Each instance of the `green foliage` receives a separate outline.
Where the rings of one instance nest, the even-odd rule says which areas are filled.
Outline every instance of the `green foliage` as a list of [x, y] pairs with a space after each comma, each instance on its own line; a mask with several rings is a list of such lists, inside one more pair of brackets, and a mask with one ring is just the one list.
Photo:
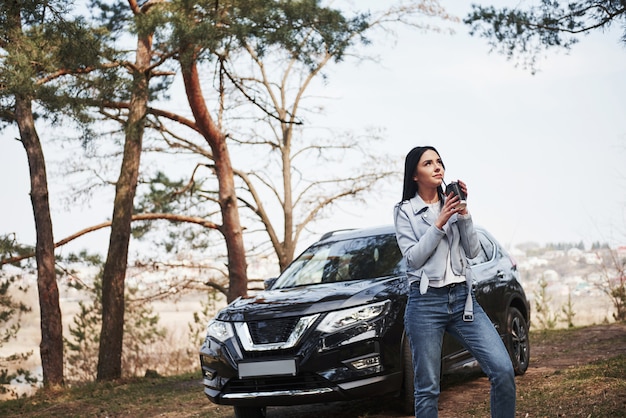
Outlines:
[[573, 306], [571, 298], [571, 293], [569, 293], [568, 296], [568, 300], [567, 304], [563, 305], [561, 308], [561, 312], [562, 312], [564, 316], [564, 321], [568, 323], [567, 324], [568, 328], [572, 328], [574, 327], [573, 320], [574, 316], [576, 315], [573, 309]]
[[[15, 384], [26, 384], [33, 388], [35, 388], [40, 382], [39, 378], [30, 371], [19, 367], [16, 371], [11, 373], [8, 369], [0, 369], [0, 395], [7, 396], [13, 398], [17, 398], [20, 394], [13, 388]], [[21, 361], [25, 361], [32, 355], [32, 351], [24, 354], [12, 356], [7, 360], [18, 364]]]
[[[99, 64], [101, 49], [100, 32], [91, 27], [82, 19], [71, 19], [68, 7], [72, 4], [64, 1], [48, 1], [46, 2], [26, 2], [28, 4], [5, 2], [6, 7], [0, 8], [1, 19], [7, 24], [0, 26], [1, 38], [10, 40], [0, 45], [6, 52], [0, 61], [2, 88], [0, 92], [4, 95], [17, 95], [34, 99], [42, 99], [42, 104], [55, 108], [61, 107], [55, 86], [39, 82], [44, 78], [61, 71], [68, 74], [80, 72]], [[18, 26], [15, 20], [16, 12], [21, 16], [21, 24]], [[12, 7], [19, 7], [17, 11]]]
[[8, 2], [0, 3], [0, 98], [0, 121], [11, 123], [15, 122], [14, 105], [17, 97], [33, 101], [38, 105], [37, 110], [44, 110], [35, 114], [36, 119], [47, 119], [58, 125], [64, 116], [69, 116], [83, 134], [83, 143], [86, 144], [95, 138], [91, 122], [96, 118], [92, 107], [101, 104], [98, 100], [129, 96], [128, 89], [122, 88], [130, 82], [116, 63], [111, 65], [120, 55], [110, 47], [115, 41], [106, 28], [93, 26], [83, 18], [73, 16], [73, 2], [61, 0], [50, 1]]
[[[5, 279], [0, 279], [0, 347], [17, 338], [21, 324], [20, 320], [22, 314], [28, 312], [32, 309], [23, 303], [15, 300], [9, 291], [15, 288], [15, 277]], [[25, 353], [17, 353], [4, 357], [0, 355], [0, 394], [7, 394], [13, 397], [18, 395], [11, 387], [12, 382], [25, 383], [33, 386], [38, 383], [38, 379], [29, 371], [15, 367], [25, 361], [32, 355], [32, 352]]]
[[96, 375], [102, 310], [101, 301], [101, 281], [97, 280], [94, 284], [94, 288], [91, 289], [94, 299], [92, 304], [87, 304], [83, 302], [79, 302], [79, 312], [73, 317], [73, 324], [69, 326], [69, 330], [70, 338], [64, 338], [64, 342], [66, 349], [66, 371], [67, 381], [81, 382], [94, 380]]
[[197, 52], [187, 47], [198, 45], [203, 48], [202, 58], [213, 59], [219, 56], [227, 56], [244, 45], [252, 48], [259, 57], [264, 57], [273, 46], [287, 50], [291, 57], [311, 66], [317, 57], [330, 53], [336, 61], [340, 61], [347, 47], [358, 39], [362, 42], [368, 42], [364, 36], [357, 38], [354, 34], [362, 34], [369, 27], [368, 14], [363, 14], [348, 18], [338, 10], [323, 6], [319, 0], [286, 1], [282, 0], [233, 0], [216, 2], [212, 0], [189, 1], [185, 0], [175, 0], [170, 3], [171, 19], [171, 48], [176, 49], [181, 48], [181, 60], [190, 59], [185, 53]]
[[[68, 381], [83, 382], [95, 380], [97, 365], [102, 316], [102, 287], [101, 274], [94, 280], [94, 286], [88, 290], [93, 298], [92, 302], [88, 303], [79, 302], [79, 311], [74, 317], [69, 329], [70, 338], [64, 339], [65, 346], [67, 351], [66, 360], [66, 374]], [[159, 364], [150, 357], [150, 348], [164, 337], [165, 331], [158, 326], [159, 317], [147, 303], [129, 301], [126, 305], [124, 329], [124, 344], [122, 356], [125, 376], [134, 376], [142, 373], [149, 367], [155, 368]], [[131, 288], [127, 290], [127, 301], [137, 294], [137, 289]]]
[[[140, 301], [132, 301], [126, 304], [124, 327], [124, 344], [122, 356], [122, 367], [126, 376], [138, 376], [143, 374], [148, 369], [157, 370], [160, 362], [160, 358], [159, 353], [154, 353], [152, 349], [158, 342], [163, 340], [166, 334], [165, 328], [159, 327], [159, 315], [155, 313], [151, 305]], [[137, 293], [137, 288], [127, 288], [127, 300], [132, 299]], [[156, 358], [153, 354], [157, 354]]]
[[206, 330], [208, 322], [215, 314], [217, 310], [217, 306], [216, 304], [218, 292], [214, 289], [210, 288], [207, 294], [207, 300], [201, 303], [201, 312], [193, 312], [193, 322], [188, 323], [189, 337], [195, 347], [198, 348], [206, 336]]
[[546, 290], [548, 284], [543, 276], [539, 282], [539, 289], [534, 294], [534, 303], [535, 307], [534, 312], [533, 324], [538, 323], [539, 329], [546, 330], [551, 330], [555, 328], [559, 320], [559, 312], [553, 314], [550, 306], [551, 298]]
[[80, 263], [81, 266], [100, 266], [104, 263], [101, 255], [97, 253], [90, 253], [86, 250], [82, 250], [77, 253], [71, 253], [61, 259], [57, 259], [66, 263]]
[[[185, 195], [180, 192], [184, 185], [183, 180], [172, 180], [164, 173], [159, 170], [154, 177], [148, 180], [148, 190], [137, 205], [135, 213], [165, 213], [174, 211], [180, 205], [181, 199], [186, 199]], [[193, 194], [194, 189], [190, 190]]]
[[[138, 202], [135, 206], [134, 213], [185, 213], [189, 206], [198, 202], [191, 202], [198, 187], [196, 183], [191, 185], [187, 193], [183, 193], [184, 183], [180, 180], [172, 180], [164, 173], [160, 171], [147, 181], [147, 189], [138, 198]], [[132, 232], [134, 238], [141, 238], [153, 228], [153, 221], [146, 221], [144, 222], [134, 222]]]
[[[523, 10], [519, 7], [509, 8], [497, 8], [493, 6], [472, 5], [473, 10], [463, 21], [471, 27], [471, 34], [486, 38], [493, 49], [511, 58], [519, 56], [523, 65], [534, 72], [536, 68], [536, 58], [542, 51], [553, 47], [568, 49], [578, 41], [577, 35], [596, 29], [605, 30], [615, 21], [626, 19], [626, 8], [623, 1], [607, 0], [585, 0], [570, 2], [564, 5], [554, 0], [541, 0], [539, 4]], [[626, 41], [626, 28], [623, 40]]]
[[[206, 183], [208, 182], [205, 178], [195, 179], [187, 185], [182, 180], [173, 180], [164, 173], [159, 171], [151, 178], [146, 181], [147, 187], [140, 191], [137, 200], [134, 211], [136, 213], [161, 213], [184, 214], [209, 220], [214, 214], [216, 207], [209, 205], [207, 209], [206, 203], [217, 198], [217, 190], [208, 190]], [[153, 221], [133, 222], [132, 229], [133, 237], [138, 239], [151, 240], [167, 252], [177, 254], [192, 249], [199, 249], [206, 253], [208, 247], [215, 246], [214, 241], [221, 242], [221, 235], [219, 240], [214, 239], [212, 235], [213, 231], [199, 226], [169, 221], [160, 225]]]
[[[247, 43], [252, 37], [258, 54], [262, 58], [268, 45], [276, 45], [292, 53], [293, 57], [309, 65], [315, 63], [312, 58], [329, 53], [337, 61], [341, 61], [344, 51], [354, 40], [354, 33], [363, 33], [369, 26], [368, 19], [369, 15], [365, 14], [348, 19], [337, 10], [321, 6], [321, 2], [317, 0], [291, 1], [242, 1], [235, 10], [238, 12], [240, 24], [236, 33], [237, 37]], [[367, 41], [363, 36], [360, 40]]]
[[0, 321], [3, 325], [2, 330], [0, 333], [0, 347], [15, 337], [20, 327], [19, 322], [19, 318], [22, 314], [30, 311], [30, 308], [20, 302], [16, 302], [10, 294], [9, 291], [11, 285], [15, 282], [15, 278], [11, 278], [0, 281]]
[[[17, 241], [15, 234], [5, 234], [0, 236], [0, 260], [6, 260], [13, 257], [16, 257], [34, 253], [35, 249], [31, 246], [27, 246], [22, 244]], [[13, 263], [14, 266], [19, 267], [20, 263]]]
[[614, 319], [619, 322], [626, 321], [626, 280], [623, 276], [620, 284], [614, 287], [610, 291], [610, 295], [613, 301], [616, 310], [613, 314]]

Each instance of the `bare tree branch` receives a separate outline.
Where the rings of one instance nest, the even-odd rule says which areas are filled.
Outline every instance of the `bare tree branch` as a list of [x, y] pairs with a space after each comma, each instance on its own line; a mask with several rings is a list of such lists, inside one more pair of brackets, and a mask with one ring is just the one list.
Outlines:
[[[173, 214], [169, 213], [149, 213], [145, 214], [137, 214], [132, 216], [132, 221], [163, 220], [167, 220], [171, 222], [190, 223], [197, 224], [203, 227], [220, 231], [220, 226], [210, 221], [197, 217]], [[111, 221], [107, 221], [81, 230], [65, 238], [54, 244], [54, 248], [60, 247], [86, 234], [111, 226]], [[7, 264], [12, 264], [35, 256], [34, 252], [22, 255], [0, 260], [0, 266]]]

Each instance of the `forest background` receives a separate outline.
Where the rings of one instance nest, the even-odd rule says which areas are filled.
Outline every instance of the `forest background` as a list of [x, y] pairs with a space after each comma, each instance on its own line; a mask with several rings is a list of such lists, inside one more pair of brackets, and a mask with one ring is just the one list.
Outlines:
[[[485, 43], [465, 35], [462, 42], [447, 29], [467, 30], [456, 20], [436, 8], [429, 12], [442, 20], [444, 29], [432, 34], [424, 23], [420, 29], [398, 26], [395, 39], [381, 29], [381, 46], [371, 54], [363, 44], [312, 83], [307, 118], [290, 123], [307, 142], [301, 148], [327, 152], [324, 160], [306, 159], [297, 168], [301, 189], [319, 188], [302, 206], [310, 208], [332, 189], [333, 204], [320, 211], [309, 210], [316, 223], [305, 223], [301, 217], [300, 248], [324, 230], [384, 223], [396, 198], [393, 185], [398, 183], [404, 153], [422, 136], [438, 147], [446, 159], [452, 176], [462, 176], [472, 187], [473, 210], [478, 220], [509, 246], [532, 239], [549, 243], [557, 240], [611, 243], [614, 247], [619, 244], [623, 196], [607, 177], [624, 182], [619, 163], [623, 157], [623, 104], [619, 100], [625, 66], [623, 50], [611, 55], [607, 51], [621, 48], [616, 38], [591, 36], [578, 45], [587, 55], [549, 56], [535, 74], [527, 68], [515, 67], [502, 56], [487, 54]], [[99, 120], [100, 137], [111, 141], [96, 141], [67, 120], [51, 118], [43, 119], [46, 155], [52, 155], [50, 191], [55, 236], [65, 237], [110, 218], [116, 173], [121, 162], [121, 131], [115, 121], [119, 114], [102, 112], [114, 122]], [[167, 222], [135, 229], [129, 256], [130, 269], [125, 279], [136, 305], [175, 294], [183, 301], [186, 290], [204, 294], [226, 290], [224, 247], [203, 230], [191, 228], [175, 229]], [[219, 201], [211, 171], [216, 169], [212, 163], [201, 162], [189, 151], [197, 146], [173, 127], [162, 129], [158, 122], [150, 122], [161, 131], [155, 136], [147, 136], [138, 189], [139, 206], [162, 209], [165, 205], [183, 205], [194, 220], [219, 218], [217, 209], [198, 210], [201, 202]], [[56, 268], [70, 287], [62, 290], [64, 300], [83, 301], [69, 293], [89, 289], [98, 294], [97, 282], [109, 236], [105, 228], [84, 236], [57, 252]], [[15, 152], [21, 145], [9, 139], [18, 135], [8, 125], [1, 131], [8, 148], [2, 155], [12, 172], [2, 177], [15, 194], [2, 217], [2, 231], [10, 242], [33, 248], [33, 227], [27, 187], [18, 173], [27, 169]], [[245, 219], [248, 272], [255, 280], [274, 275], [296, 250], [293, 244], [285, 258], [272, 261], [272, 252], [287, 242], [284, 224], [272, 242], [258, 225], [259, 205], [250, 202], [270, 202], [266, 197], [255, 198], [252, 193], [240, 201], [251, 210], [250, 219]], [[236, 167], [245, 167], [240, 179], [252, 173], [266, 186], [274, 186], [281, 159], [266, 153], [231, 152]], [[248, 126], [249, 120], [278, 119], [269, 112], [255, 113], [261, 106], [252, 100], [252, 108], [244, 109], [245, 100], [216, 108], [233, 112], [231, 127]], [[184, 100], [175, 99], [184, 88], [174, 69], [167, 69], [172, 77], [171, 93], [153, 102], [184, 112]], [[261, 137], [257, 124], [234, 140], [232, 146], [237, 150]], [[594, 190], [606, 197], [603, 206], [595, 205], [580, 194], [581, 189]], [[22, 284], [32, 289], [33, 273], [2, 270], [5, 275], [22, 279]], [[522, 198], [514, 203], [498, 191], [509, 188]], [[182, 201], [171, 198], [183, 190], [194, 190]], [[202, 86], [222, 86], [214, 77], [208, 77]], [[166, 315], [179, 329], [181, 321], [171, 312]], [[157, 141], [179, 142], [168, 150]], [[138, 314], [145, 319], [155, 318], [152, 311]], [[266, 207], [265, 213], [275, 212], [280, 205]], [[580, 167], [600, 167], [598, 176], [594, 172]], [[66, 336], [71, 320], [63, 320]], [[386, 51], [398, 51], [385, 60]], [[269, 129], [269, 138], [281, 131]], [[93, 262], [95, 267], [87, 268], [84, 260]], [[422, 36], [430, 41], [414, 44]], [[537, 201], [546, 203], [537, 211]], [[564, 95], [573, 91], [575, 99]], [[64, 316], [73, 309], [63, 308]], [[383, 121], [383, 127], [370, 122]]]

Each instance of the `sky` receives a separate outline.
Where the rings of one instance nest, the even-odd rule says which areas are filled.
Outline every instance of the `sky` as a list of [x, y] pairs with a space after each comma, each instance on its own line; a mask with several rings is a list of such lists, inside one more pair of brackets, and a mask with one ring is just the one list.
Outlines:
[[[569, 53], [549, 50], [539, 65], [539, 72], [534, 75], [490, 50], [486, 40], [469, 36], [467, 27], [455, 25], [456, 34], [422, 34], [407, 30], [398, 33], [397, 44], [381, 48], [381, 65], [367, 64], [357, 69], [339, 66], [329, 85], [341, 99], [329, 113], [341, 124], [356, 128], [365, 123], [385, 127], [389, 138], [384, 148], [398, 153], [397, 163], [400, 171], [407, 152], [416, 145], [434, 145], [446, 164], [446, 181], [462, 178], [468, 185], [468, 206], [475, 222], [487, 228], [506, 246], [529, 242], [546, 243], [582, 241], [588, 245], [596, 241], [626, 245], [626, 51], [620, 40], [619, 24], [611, 31], [582, 37]], [[401, 195], [401, 183], [388, 196], [383, 196], [365, 210], [358, 210], [365, 222], [379, 224], [382, 217], [392, 223], [391, 208]], [[470, 7], [465, 2], [453, 10], [459, 16], [465, 16]]]
[[[542, 244], [558, 242], [608, 242], [612, 245], [626, 245], [626, 49], [621, 43], [619, 27], [584, 37], [568, 52], [548, 51], [535, 76], [495, 53], [490, 53], [486, 40], [469, 36], [467, 26], [453, 24], [456, 34], [422, 33], [407, 29], [399, 30], [395, 40], [386, 38], [375, 39], [370, 51], [380, 62], [345, 62], [330, 69], [324, 95], [334, 97], [325, 106], [325, 112], [315, 123], [341, 130], [361, 130], [366, 127], [384, 128], [386, 138], [381, 147], [394, 156], [398, 171], [402, 171], [406, 153], [416, 145], [433, 145], [438, 149], [447, 167], [446, 182], [459, 178], [468, 184], [468, 206], [475, 223], [487, 227], [507, 248], [527, 241]], [[1, 131], [0, 175], [3, 198], [0, 220], [0, 234], [15, 233], [20, 241], [34, 245], [35, 233], [29, 194], [28, 168], [25, 153], [13, 129]], [[69, 205], [55, 198], [55, 191], [63, 188], [63, 179], [51, 178], [51, 202], [56, 241], [83, 228], [110, 219], [111, 204], [96, 197], [89, 205]], [[399, 183], [368, 199], [364, 206], [345, 209], [319, 224], [320, 235], [324, 230], [393, 223], [392, 208], [402, 195]], [[108, 240], [108, 229], [80, 240], [75, 246], [105, 251]], [[467, 3], [453, 5], [452, 12], [462, 17], [470, 9]], [[376, 2], [362, 0], [364, 5]]]

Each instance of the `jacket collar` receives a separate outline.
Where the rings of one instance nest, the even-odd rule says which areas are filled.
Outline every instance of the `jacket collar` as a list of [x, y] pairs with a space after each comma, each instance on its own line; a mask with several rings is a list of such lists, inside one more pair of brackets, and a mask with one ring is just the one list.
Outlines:
[[414, 214], [418, 214], [423, 212], [427, 210], [428, 206], [419, 195], [417, 192], [414, 197], [409, 200], [412, 209]]
[[[427, 219], [427, 215], [423, 213], [428, 210], [428, 206], [416, 192], [416, 195], [408, 201], [414, 214], [417, 215], [422, 214], [422, 216], [430, 225], [431, 221]], [[455, 214], [450, 217], [448, 222], [444, 225], [443, 230], [447, 232], [449, 228], [449, 224], [453, 223], [457, 221], [457, 215]]]

